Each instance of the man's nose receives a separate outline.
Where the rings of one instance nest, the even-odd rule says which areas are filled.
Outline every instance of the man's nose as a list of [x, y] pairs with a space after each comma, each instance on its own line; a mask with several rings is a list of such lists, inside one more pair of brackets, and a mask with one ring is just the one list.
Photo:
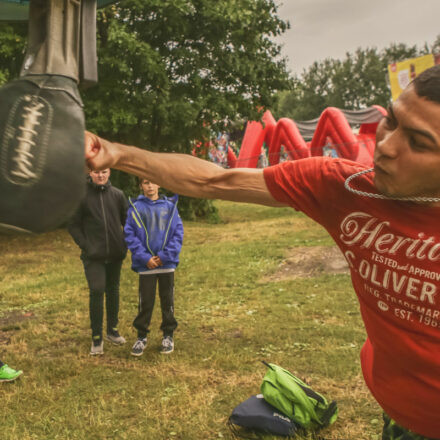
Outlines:
[[399, 132], [399, 130], [394, 130], [394, 131], [386, 133], [381, 139], [377, 141], [376, 146], [377, 151], [381, 156], [385, 156], [389, 158], [395, 158], [398, 156], [399, 152], [403, 145], [403, 141], [402, 137]]

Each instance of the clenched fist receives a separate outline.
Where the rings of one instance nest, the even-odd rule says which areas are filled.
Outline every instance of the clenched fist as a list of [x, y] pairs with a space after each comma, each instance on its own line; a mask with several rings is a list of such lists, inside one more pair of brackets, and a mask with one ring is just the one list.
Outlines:
[[120, 154], [120, 149], [117, 145], [105, 140], [90, 132], [86, 131], [85, 134], [85, 157], [87, 166], [93, 170], [100, 170], [108, 168], [114, 168], [118, 161]]

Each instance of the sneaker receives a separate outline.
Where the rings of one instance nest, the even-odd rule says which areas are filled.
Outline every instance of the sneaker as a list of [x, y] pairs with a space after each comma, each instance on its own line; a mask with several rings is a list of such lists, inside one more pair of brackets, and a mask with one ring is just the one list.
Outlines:
[[107, 333], [106, 338], [107, 340], [116, 345], [122, 345], [126, 343], [126, 339], [122, 336], [119, 333], [117, 328], [113, 328], [112, 330]]
[[103, 355], [104, 353], [103, 347], [104, 343], [102, 338], [100, 337], [96, 338], [93, 338], [90, 353], [90, 355], [94, 356], [95, 355]]
[[145, 348], [146, 348], [147, 342], [147, 338], [138, 338], [134, 344], [132, 348], [131, 355], [138, 357], [142, 355]]
[[15, 370], [11, 368], [7, 365], [5, 363], [0, 369], [0, 382], [11, 382], [15, 380], [20, 376], [22, 375], [23, 371], [21, 370]]
[[173, 338], [170, 336], [165, 336], [162, 340], [162, 344], [160, 352], [163, 354], [168, 354], [173, 352], [174, 350], [174, 345]]

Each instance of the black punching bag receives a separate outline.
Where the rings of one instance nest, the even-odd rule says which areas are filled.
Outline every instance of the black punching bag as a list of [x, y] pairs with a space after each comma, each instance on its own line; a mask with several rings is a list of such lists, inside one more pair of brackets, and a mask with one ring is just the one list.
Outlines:
[[88, 1], [52, 0], [31, 0], [29, 20], [29, 36], [28, 47], [20, 78], [11, 82], [0, 88], [0, 228], [36, 232], [43, 232], [54, 228], [67, 221], [74, 212], [85, 193], [84, 164], [84, 116], [82, 103], [78, 90], [82, 3]]

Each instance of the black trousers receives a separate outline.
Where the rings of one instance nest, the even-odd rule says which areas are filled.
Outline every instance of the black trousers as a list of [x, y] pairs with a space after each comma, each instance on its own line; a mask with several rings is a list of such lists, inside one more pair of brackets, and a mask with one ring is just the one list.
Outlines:
[[154, 306], [156, 294], [156, 285], [159, 284], [159, 293], [162, 315], [162, 322], [160, 328], [165, 336], [172, 336], [177, 326], [177, 322], [174, 316], [174, 272], [166, 272], [168, 273], [146, 274], [139, 275], [139, 299], [138, 314], [133, 323], [138, 333], [138, 338], [144, 338], [148, 334]]
[[90, 260], [83, 260], [85, 274], [89, 287], [90, 294], [89, 299], [89, 307], [92, 336], [102, 336], [103, 319], [104, 309], [104, 294], [105, 300], [107, 319], [107, 331], [117, 327], [118, 323], [119, 303], [119, 292], [120, 274], [123, 260], [119, 260], [110, 262]]

